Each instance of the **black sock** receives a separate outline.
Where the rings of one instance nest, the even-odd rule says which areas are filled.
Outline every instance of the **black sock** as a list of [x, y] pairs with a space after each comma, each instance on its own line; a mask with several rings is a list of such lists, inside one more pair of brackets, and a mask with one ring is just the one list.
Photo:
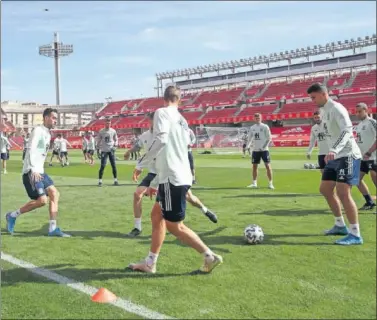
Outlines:
[[370, 205], [374, 203], [370, 195], [371, 194], [366, 194], [368, 195], [363, 195], [366, 201], [366, 203]]

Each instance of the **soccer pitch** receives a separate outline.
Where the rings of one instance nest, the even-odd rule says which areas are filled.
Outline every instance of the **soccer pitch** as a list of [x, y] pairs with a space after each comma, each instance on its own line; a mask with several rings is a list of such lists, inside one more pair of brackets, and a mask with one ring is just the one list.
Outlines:
[[[127, 238], [126, 234], [133, 228], [132, 200], [136, 185], [131, 180], [135, 162], [118, 160], [118, 178], [121, 186], [113, 187], [110, 164], [105, 170], [103, 188], [97, 188], [99, 161], [93, 166], [84, 164], [81, 151], [70, 151], [70, 166], [62, 168], [55, 162], [53, 167], [46, 166], [46, 171], [53, 179], [61, 194], [58, 225], [66, 232], [72, 234], [73, 238], [47, 238], [48, 207], [20, 216], [17, 222], [14, 236], [5, 233], [5, 213], [21, 206], [27, 199], [21, 180], [21, 152], [12, 152], [7, 175], [1, 175], [1, 202], [2, 252], [75, 281], [98, 288], [105, 287], [121, 298], [169, 317], [204, 319], [298, 318], [349, 319], [376, 319], [376, 215], [371, 212], [360, 212], [360, 223], [365, 245], [346, 247], [333, 245], [333, 241], [339, 237], [325, 237], [322, 231], [333, 226], [333, 218], [324, 199], [319, 194], [320, 174], [318, 170], [303, 170], [305, 162], [316, 163], [316, 154], [309, 162], [305, 157], [306, 148], [271, 148], [275, 190], [269, 190], [264, 168], [262, 164], [256, 190], [244, 188], [251, 183], [250, 158], [244, 158], [240, 155], [195, 155], [198, 184], [193, 187], [193, 191], [205, 205], [217, 213], [220, 222], [213, 224], [199, 210], [188, 205], [186, 223], [197, 232], [213, 251], [223, 256], [225, 263], [208, 275], [192, 275], [191, 272], [199, 268], [203, 258], [193, 250], [183, 245], [171, 235], [167, 235], [158, 263], [156, 275], [147, 275], [126, 270], [126, 266], [145, 257], [149, 250], [151, 228], [148, 216], [153, 203], [148, 197], [143, 201], [143, 234], [136, 238]], [[58, 284], [1, 259], [2, 270], [1, 279], [2, 319], [66, 319], [70, 318], [95, 319], [133, 319], [146, 318], [136, 312], [90, 301], [90, 297], [64, 284]], [[264, 229], [265, 239], [263, 244], [254, 246], [246, 245], [243, 239], [243, 229], [254, 222]], [[363, 198], [356, 188], [352, 192], [359, 208], [365, 203]], [[376, 191], [367, 175], [366, 181], [373, 196]], [[122, 159], [123, 149], [116, 154]]]

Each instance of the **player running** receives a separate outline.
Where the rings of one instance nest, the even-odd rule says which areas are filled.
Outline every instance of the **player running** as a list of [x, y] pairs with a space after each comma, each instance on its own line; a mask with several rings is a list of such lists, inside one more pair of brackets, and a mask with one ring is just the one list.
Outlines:
[[87, 149], [87, 158], [89, 162], [90, 165], [93, 165], [94, 163], [94, 158], [93, 158], [95, 150], [95, 140], [93, 136], [92, 131], [91, 133], [90, 131], [86, 133]]
[[[362, 244], [363, 240], [360, 233], [357, 208], [351, 193], [352, 186], [359, 184], [361, 153], [353, 136], [352, 125], [348, 112], [343, 105], [331, 99], [329, 96], [327, 88], [321, 84], [317, 83], [312, 85], [308, 88], [307, 92], [313, 102], [323, 109], [322, 121], [328, 140], [330, 149], [325, 158], [326, 165], [322, 177], [320, 191], [327, 201], [329, 206], [335, 217], [335, 224], [332, 229], [325, 231], [325, 235], [344, 235], [345, 237], [335, 241], [335, 244], [344, 245], [355, 245]], [[346, 227], [342, 213], [341, 204], [342, 204], [350, 225], [350, 230]]]
[[359, 103], [356, 107], [357, 116], [360, 121], [356, 128], [357, 137], [356, 140], [358, 146], [359, 146], [363, 159], [361, 160], [360, 171], [360, 181], [358, 188], [361, 193], [365, 199], [366, 202], [363, 207], [358, 210], [372, 210], [375, 212], [376, 205], [373, 200], [370, 194], [369, 190], [367, 186], [363, 180], [364, 176], [370, 172], [373, 183], [377, 188], [376, 175], [377, 175], [376, 170], [374, 163], [376, 159], [376, 141], [377, 127], [376, 120], [368, 116], [368, 106], [364, 103]]
[[252, 157], [253, 171], [252, 170], [253, 178], [253, 182], [247, 187], [252, 188], [257, 188], [258, 167], [262, 158], [265, 165], [269, 182], [268, 189], [274, 189], [273, 182], [273, 177], [272, 170], [270, 162], [269, 145], [271, 141], [271, 132], [267, 124], [262, 123], [262, 118], [261, 114], [257, 113], [254, 115], [254, 119], [256, 122], [250, 129], [248, 136], [248, 143], [245, 149], [249, 149], [253, 145]]
[[1, 134], [0, 141], [0, 155], [2, 162], [2, 164], [3, 174], [7, 174], [7, 161], [8, 161], [10, 157], [9, 152], [11, 146], [7, 136], [6, 132], [2, 132]]
[[29, 143], [30, 135], [28, 132], [24, 137], [23, 135], [23, 150], [22, 159], [24, 162], [26, 152], [28, 148]]
[[[157, 193], [158, 184], [158, 180], [156, 172], [154, 160], [149, 164], [148, 173], [141, 182], [134, 193], [133, 208], [134, 206], [134, 228], [128, 235], [132, 237], [135, 237], [141, 234], [142, 230], [141, 218], [142, 214], [142, 201], [143, 197], [149, 194], [152, 198], [152, 195]], [[212, 222], [217, 223], [217, 217], [215, 213], [214, 213], [204, 206], [202, 202], [189, 190], [185, 199], [189, 202], [194, 206], [200, 209]], [[144, 132], [140, 137], [140, 141], [143, 143], [145, 150], [148, 150], [153, 140], [153, 118], [154, 114], [152, 113], [147, 116], [150, 122], [150, 129]], [[133, 177], [134, 181], [137, 182], [137, 178]], [[157, 185], [155, 185], [157, 181]]]
[[97, 148], [100, 152], [101, 164], [99, 172], [99, 181], [98, 186], [102, 188], [102, 179], [103, 175], [107, 162], [107, 158], [109, 158], [112, 169], [113, 176], [114, 180], [114, 185], [119, 185], [117, 178], [117, 172], [115, 154], [116, 147], [118, 146], [118, 137], [115, 129], [111, 128], [111, 119], [107, 119], [105, 124], [105, 128], [101, 129], [98, 134]]
[[6, 214], [7, 226], [7, 231], [13, 234], [16, 221], [17, 218], [21, 215], [46, 205], [49, 197], [49, 211], [50, 215], [48, 236], [68, 237], [71, 236], [61, 231], [57, 226], [58, 207], [59, 193], [50, 177], [44, 171], [44, 166], [50, 143], [51, 137], [50, 130], [53, 129], [57, 121], [57, 109], [48, 108], [43, 111], [43, 125], [36, 126], [32, 132], [29, 142], [29, 147], [26, 152], [25, 159], [23, 166], [23, 174], [22, 178], [24, 186], [28, 195], [31, 200], [18, 210]]
[[52, 154], [50, 159], [49, 166], [52, 166], [52, 161], [54, 157], [55, 156], [61, 164], [62, 162], [60, 156], [60, 140], [59, 135], [61, 138], [61, 135], [59, 133], [56, 138], [54, 140], [52, 150]]
[[59, 137], [60, 151], [60, 156], [61, 164], [64, 168], [64, 166], [69, 166], [68, 151], [67, 146], [71, 147], [72, 149], [72, 146], [63, 136], [59, 134], [58, 137]]
[[184, 243], [190, 246], [204, 256], [204, 263], [200, 270], [209, 273], [217, 266], [222, 263], [222, 257], [213, 253], [201, 240], [196, 233], [184, 225], [183, 221], [185, 217], [186, 205], [186, 193], [190, 189], [192, 181], [192, 176], [187, 155], [189, 141], [188, 136], [188, 124], [184, 117], [179, 113], [178, 108], [181, 94], [179, 89], [173, 86], [168, 86], [165, 91], [164, 96], [164, 100], [167, 106], [159, 109], [155, 112], [153, 129], [154, 133], [154, 139], [149, 149], [139, 162], [134, 172], [135, 179], [140, 175], [142, 167], [148, 167], [152, 161], [156, 160], [156, 171], [159, 185], [158, 190], [160, 205], [154, 205], [152, 212], [152, 241], [150, 251], [146, 259], [138, 263], [132, 263], [128, 266], [133, 269], [151, 273], [155, 273], [158, 256], [165, 237], [166, 229]]
[[192, 151], [192, 147], [193, 147], [196, 141], [196, 137], [194, 132], [189, 127], [189, 140], [190, 142], [188, 146], [188, 157], [191, 171], [193, 179], [192, 184], [196, 184], [196, 177], [195, 170], [194, 159]]
[[311, 154], [316, 142], [319, 149], [318, 156], [318, 163], [320, 170], [322, 174], [326, 164], [325, 160], [325, 156], [328, 154], [329, 150], [328, 143], [325, 130], [324, 129], [319, 110], [313, 113], [313, 119], [315, 123], [311, 129], [310, 142], [309, 147], [307, 153], [307, 159], [311, 159]]

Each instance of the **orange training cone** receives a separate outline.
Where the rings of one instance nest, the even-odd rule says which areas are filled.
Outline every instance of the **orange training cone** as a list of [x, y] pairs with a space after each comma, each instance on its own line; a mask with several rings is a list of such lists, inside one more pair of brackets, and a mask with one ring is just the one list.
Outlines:
[[101, 303], [108, 303], [116, 300], [117, 298], [115, 294], [105, 288], [101, 288], [92, 296], [91, 300], [94, 302]]

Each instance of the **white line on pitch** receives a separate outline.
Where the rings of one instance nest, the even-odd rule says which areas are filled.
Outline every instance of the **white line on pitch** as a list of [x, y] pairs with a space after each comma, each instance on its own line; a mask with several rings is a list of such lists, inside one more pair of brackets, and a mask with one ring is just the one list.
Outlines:
[[[19, 267], [26, 269], [31, 272], [38, 275], [51, 280], [57, 283], [62, 284], [81, 292], [91, 296], [97, 292], [99, 288], [96, 288], [63, 276], [51, 271], [46, 269], [40, 268], [32, 264], [25, 261], [20, 260], [10, 255], [1, 252], [1, 259]], [[108, 303], [126, 311], [142, 317], [145, 319], [175, 319], [166, 315], [158, 313], [143, 306], [121, 298], [117, 298], [114, 302]]]

